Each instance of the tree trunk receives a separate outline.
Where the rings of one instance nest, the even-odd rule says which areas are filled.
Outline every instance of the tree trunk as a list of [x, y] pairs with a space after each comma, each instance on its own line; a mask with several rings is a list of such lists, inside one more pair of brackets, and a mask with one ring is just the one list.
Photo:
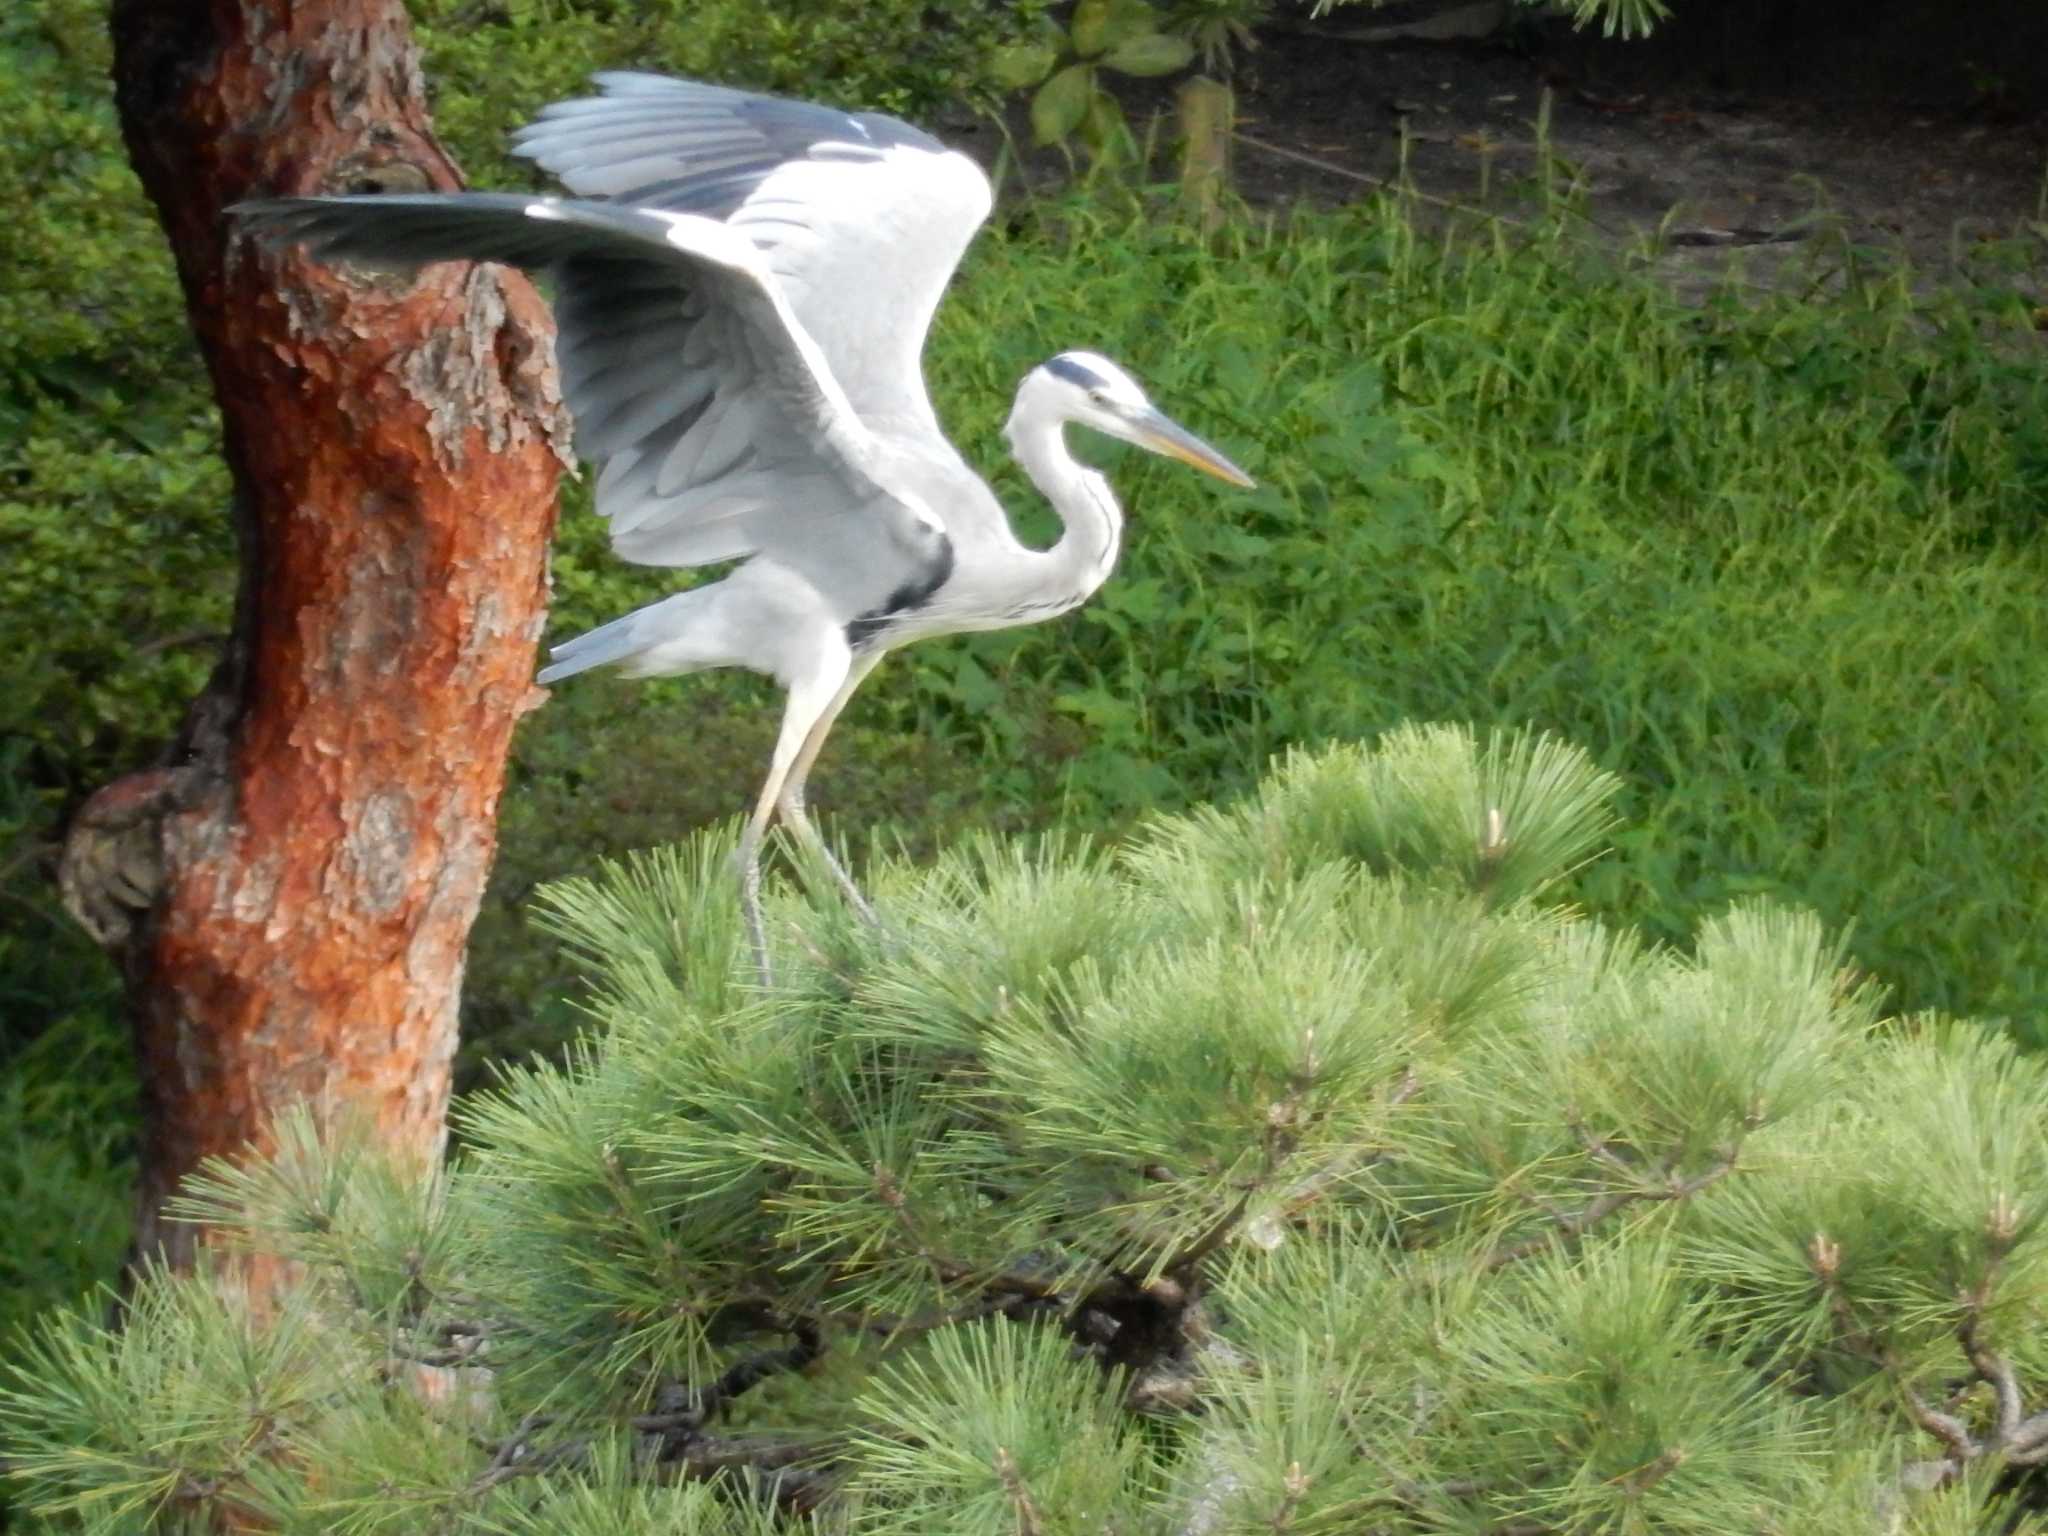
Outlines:
[[500, 267], [447, 263], [416, 274], [316, 267], [296, 252], [264, 253], [229, 229], [222, 210], [249, 196], [458, 187], [460, 174], [433, 138], [402, 0], [113, 0], [117, 103], [131, 158], [165, 226], [220, 407], [243, 567], [232, 637], [164, 763], [101, 789], [75, 818], [61, 873], [67, 905], [123, 964], [143, 1080], [145, 1123], [136, 1254], [189, 1266], [200, 1234], [164, 1216], [164, 1201], [203, 1158], [264, 1146], [271, 1117], [297, 1102], [368, 1118], [390, 1144], [427, 1160], [442, 1148], [464, 947], [494, 848], [494, 815], [514, 720], [541, 696], [531, 683], [564, 435], [546, 310], [524, 279]]

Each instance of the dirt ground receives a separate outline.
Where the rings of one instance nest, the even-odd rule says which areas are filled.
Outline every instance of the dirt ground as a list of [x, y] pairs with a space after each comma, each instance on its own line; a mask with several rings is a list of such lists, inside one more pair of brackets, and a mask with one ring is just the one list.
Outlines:
[[[1864, 245], [1905, 250], [1929, 278], [1949, 269], [1954, 252], [1980, 241], [2025, 234], [2048, 254], [2048, 104], [1991, 97], [1916, 101], [1910, 88], [1846, 101], [1811, 89], [1773, 95], [1742, 88], [1741, 73], [1693, 84], [1665, 53], [1552, 30], [1454, 42], [1360, 41], [1353, 20], [1377, 14], [1361, 5], [1332, 13], [1328, 24], [1268, 32], [1238, 66], [1239, 135], [1233, 172], [1238, 191], [1257, 205], [1351, 200], [1399, 173], [1405, 132], [1410, 176], [1433, 199], [1511, 216], [1528, 205], [1539, 161], [1535, 123], [1547, 89], [1551, 153], [1582, 184], [1592, 222], [1621, 242], [1661, 229], [1663, 261], [1683, 287], [1737, 259], [1759, 281], [1827, 231]], [[1170, 102], [1136, 82], [1123, 93], [1134, 122]]]

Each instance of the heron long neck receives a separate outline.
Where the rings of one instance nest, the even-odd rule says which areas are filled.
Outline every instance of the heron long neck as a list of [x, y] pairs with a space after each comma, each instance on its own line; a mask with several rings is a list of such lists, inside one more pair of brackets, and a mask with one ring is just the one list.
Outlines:
[[1067, 451], [1060, 418], [1026, 417], [1021, 411], [1012, 417], [1008, 434], [1017, 459], [1062, 520], [1065, 529], [1055, 544], [1018, 569], [1014, 602], [1022, 622], [1066, 611], [1084, 601], [1106, 580], [1117, 558], [1123, 522], [1121, 511], [1105, 479], [1076, 461]]

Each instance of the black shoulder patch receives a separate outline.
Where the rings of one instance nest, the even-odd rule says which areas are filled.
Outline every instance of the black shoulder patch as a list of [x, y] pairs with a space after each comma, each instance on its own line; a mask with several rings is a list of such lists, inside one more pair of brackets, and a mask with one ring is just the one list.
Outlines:
[[952, 540], [941, 533], [939, 543], [924, 567], [893, 590], [879, 607], [858, 616], [846, 625], [845, 634], [849, 648], [858, 651], [870, 646], [889, 629], [894, 616], [916, 610], [929, 600], [952, 576], [955, 565], [955, 552]]
[[1108, 382], [1084, 365], [1075, 361], [1068, 354], [1060, 354], [1049, 360], [1044, 366], [1048, 372], [1085, 390], [1105, 389]]

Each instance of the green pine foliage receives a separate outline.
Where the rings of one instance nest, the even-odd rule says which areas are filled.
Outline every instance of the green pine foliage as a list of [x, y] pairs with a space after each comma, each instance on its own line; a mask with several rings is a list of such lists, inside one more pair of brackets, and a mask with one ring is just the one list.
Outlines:
[[45, 1531], [201, 1531], [229, 1518], [284, 1533], [944, 1533], [948, 1536], [1486, 1534], [2040, 1533], [2048, 1405], [2048, 1067], [1995, 1035], [1926, 1017], [1887, 1019], [1814, 917], [1751, 900], [1714, 917], [1687, 953], [1648, 943], [1553, 902], [1563, 876], [1599, 853], [1617, 784], [1584, 753], [1540, 736], [1417, 726], [1286, 762], [1237, 807], [1153, 818], [1119, 845], [981, 838], [875, 870], [878, 930], [793, 883], [770, 891], [777, 985], [752, 982], [724, 837], [707, 835], [550, 888], [547, 919], [593, 969], [589, 1031], [567, 1062], [515, 1066], [459, 1110], [466, 1150], [431, 1179], [388, 1164], [359, 1132], [293, 1117], [268, 1163], [214, 1167], [189, 1201], [249, 1250], [293, 1260], [304, 1282], [261, 1315], [238, 1303], [230, 1272], [143, 1281], [118, 1332], [81, 1313], [28, 1335], [0, 1399], [4, 1452], [20, 1502]]

